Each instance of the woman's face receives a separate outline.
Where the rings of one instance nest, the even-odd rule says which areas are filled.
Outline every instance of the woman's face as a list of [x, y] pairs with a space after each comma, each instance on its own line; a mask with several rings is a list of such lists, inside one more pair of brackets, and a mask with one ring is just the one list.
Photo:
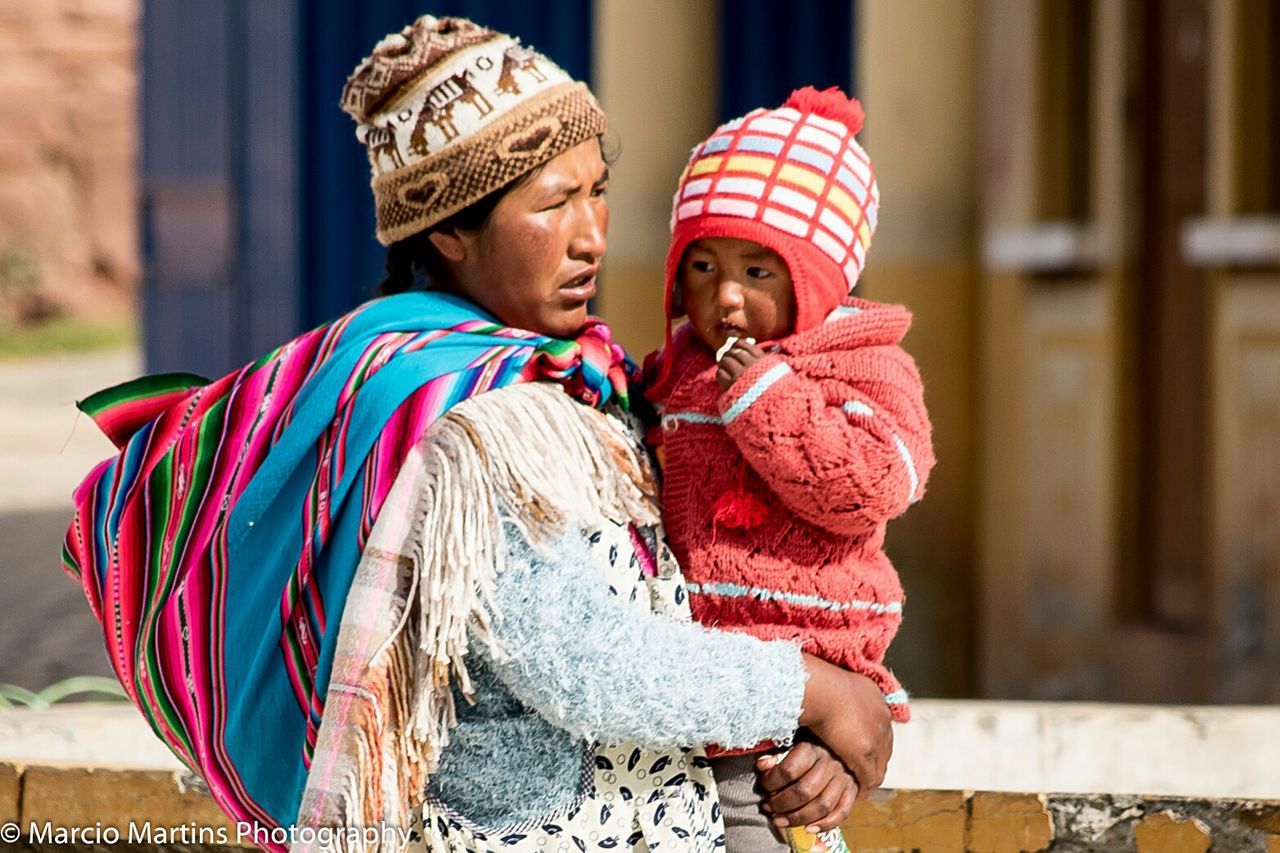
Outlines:
[[597, 140], [591, 139], [555, 157], [528, 179], [505, 195], [479, 230], [454, 232], [463, 252], [453, 265], [454, 290], [488, 310], [505, 325], [555, 337], [572, 337], [584, 326], [588, 300], [596, 294], [596, 276], [607, 246], [608, 208], [605, 193], [609, 174]]

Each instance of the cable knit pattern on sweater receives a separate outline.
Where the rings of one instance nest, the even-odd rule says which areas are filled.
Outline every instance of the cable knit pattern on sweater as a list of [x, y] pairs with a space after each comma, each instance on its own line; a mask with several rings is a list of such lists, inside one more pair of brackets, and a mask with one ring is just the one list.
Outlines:
[[[763, 639], [802, 639], [806, 650], [877, 681], [898, 721], [910, 717], [904, 692], [882, 659], [901, 622], [903, 592], [896, 573], [883, 550], [886, 523], [922, 496], [934, 459], [922, 384], [913, 360], [899, 345], [912, 320], [906, 309], [849, 298], [822, 325], [780, 341], [776, 351], [758, 360], [724, 393], [715, 382], [715, 357], [686, 326], [678, 331], [665, 358], [674, 359], [663, 405], [664, 521], [674, 551], [689, 581], [694, 617], [705, 625], [743, 630]], [[741, 485], [764, 503], [768, 514], [761, 525], [739, 530], [715, 523], [713, 507], [719, 497]]]

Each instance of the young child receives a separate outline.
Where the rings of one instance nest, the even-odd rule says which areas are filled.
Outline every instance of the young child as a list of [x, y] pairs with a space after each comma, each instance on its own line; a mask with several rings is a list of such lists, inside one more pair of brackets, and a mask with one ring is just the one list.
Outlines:
[[[934, 460], [921, 380], [911, 357], [899, 345], [912, 320], [906, 309], [848, 297], [861, 271], [876, 223], [878, 194], [869, 159], [853, 136], [862, 128], [862, 107], [835, 88], [821, 92], [806, 87], [776, 110], [757, 110], [724, 125], [694, 151], [674, 198], [665, 300], [667, 319], [689, 318], [649, 360], [650, 398], [660, 407], [662, 429], [653, 431], [664, 469], [663, 498], [666, 532], [686, 576], [694, 616], [705, 624], [803, 642], [804, 649], [875, 682], [896, 721], [908, 720], [907, 696], [882, 659], [900, 623], [904, 593], [883, 548], [887, 522], [920, 498]], [[730, 851], [781, 849], [752, 791], [758, 755], [719, 754], [713, 765], [724, 803]]]

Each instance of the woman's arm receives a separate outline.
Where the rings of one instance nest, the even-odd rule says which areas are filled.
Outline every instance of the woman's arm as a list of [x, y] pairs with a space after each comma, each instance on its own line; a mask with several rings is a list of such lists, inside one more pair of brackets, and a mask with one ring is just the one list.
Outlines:
[[554, 724], [588, 739], [637, 742], [651, 747], [690, 746], [713, 743], [729, 747], [748, 747], [764, 741], [791, 742], [807, 698], [805, 662], [796, 644], [764, 641], [743, 634], [713, 631], [696, 624], [645, 611], [616, 597], [609, 589], [593, 554], [581, 536], [569, 535], [555, 543], [552, 558], [536, 553], [509, 528], [506, 565], [496, 582], [494, 630], [500, 652], [492, 661], [496, 673], [516, 697]]
[[849, 672], [815, 657], [806, 655], [805, 663], [809, 678], [806, 685], [804, 709], [799, 721], [837, 754], [854, 775], [858, 783], [857, 800], [864, 799], [883, 782], [893, 745], [893, 736], [890, 711], [876, 683], [868, 677]]
[[[717, 744], [730, 748], [753, 746], [765, 740], [789, 744], [799, 724], [809, 727], [857, 777], [859, 799], [881, 784], [893, 744], [888, 710], [874, 682], [802, 653], [791, 643], [762, 641], [744, 634], [717, 631], [642, 610], [618, 598], [608, 588], [583, 537], [575, 535], [562, 538], [548, 559], [509, 533], [506, 566], [496, 583], [494, 632], [501, 653], [490, 658], [496, 674], [521, 701], [554, 724], [588, 739], [637, 742], [653, 747]], [[784, 811], [795, 809], [803, 797], [789, 801]]]

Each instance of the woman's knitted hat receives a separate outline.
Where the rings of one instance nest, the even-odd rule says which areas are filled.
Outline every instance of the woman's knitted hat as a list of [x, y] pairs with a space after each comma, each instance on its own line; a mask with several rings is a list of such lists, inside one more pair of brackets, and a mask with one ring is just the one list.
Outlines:
[[666, 262], [666, 308], [669, 319], [679, 313], [674, 304], [678, 267], [688, 244], [700, 238], [723, 237], [751, 240], [777, 252], [789, 266], [797, 302], [796, 332], [816, 327], [857, 283], [876, 226], [879, 195], [869, 158], [854, 137], [864, 124], [861, 104], [834, 87], [821, 91], [808, 87], [795, 91], [781, 107], [772, 110], [758, 109], [720, 126], [710, 138], [695, 148], [677, 187], [671, 219], [672, 238]]
[[606, 118], [590, 91], [541, 54], [521, 45], [518, 40], [463, 19], [423, 16], [400, 32], [383, 38], [349, 78], [342, 95], [342, 108], [358, 122], [357, 137], [368, 149], [377, 214], [377, 238], [385, 245], [423, 231], [583, 141], [605, 132]]

